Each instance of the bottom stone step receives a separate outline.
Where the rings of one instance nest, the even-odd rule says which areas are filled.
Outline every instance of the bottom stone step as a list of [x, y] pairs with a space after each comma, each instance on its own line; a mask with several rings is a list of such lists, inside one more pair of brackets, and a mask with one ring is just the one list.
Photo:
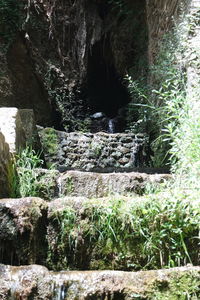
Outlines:
[[152, 300], [189, 299], [198, 300], [200, 296], [200, 267], [187, 266], [186, 267], [158, 270], [134, 272], [112, 271], [72, 271], [56, 273], [48, 271], [45, 267], [37, 265], [14, 267], [4, 265], [0, 265], [0, 299], [3, 300], [11, 299], [16, 300], [21, 299], [26, 300], [30, 299], [35, 300], [101, 300], [106, 300], [110, 299], [115, 300], [139, 300], [147, 299]]

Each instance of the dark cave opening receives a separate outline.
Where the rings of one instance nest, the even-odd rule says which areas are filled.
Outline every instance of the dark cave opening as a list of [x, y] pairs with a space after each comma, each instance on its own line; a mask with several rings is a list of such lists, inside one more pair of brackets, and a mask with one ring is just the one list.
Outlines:
[[124, 107], [129, 101], [129, 95], [127, 90], [116, 70], [113, 60], [112, 51], [111, 51], [108, 38], [103, 38], [103, 39], [95, 43], [90, 52], [88, 59], [88, 96], [90, 108], [92, 113], [99, 112], [103, 112], [108, 118], [112, 118], [116, 117], [119, 113], [120, 108]]

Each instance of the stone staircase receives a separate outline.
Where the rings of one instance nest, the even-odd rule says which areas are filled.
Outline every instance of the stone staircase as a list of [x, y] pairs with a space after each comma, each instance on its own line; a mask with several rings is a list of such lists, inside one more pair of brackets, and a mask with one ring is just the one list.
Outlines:
[[[124, 238], [130, 231], [129, 222], [117, 225], [127, 224], [124, 228], [120, 228], [121, 237], [115, 237], [116, 245], [110, 245], [109, 238], [103, 245], [100, 240], [105, 233], [99, 229], [106, 218], [111, 229], [118, 215], [126, 211], [125, 217], [129, 216], [129, 211], [146, 201], [142, 196], [148, 186], [156, 186], [170, 179], [170, 175], [147, 169], [146, 173], [140, 168], [146, 159], [146, 138], [142, 135], [125, 134], [89, 133], [69, 133], [61, 132], [48, 128], [44, 129], [39, 128], [40, 141], [43, 146], [47, 166], [52, 165], [58, 170], [36, 169], [35, 173], [40, 187], [39, 193], [40, 197], [32, 197], [13, 199], [6, 198], [0, 200], [0, 264], [0, 300], [12, 299], [17, 300], [21, 299], [84, 300], [103, 299], [107, 300], [134, 299], [168, 299], [173, 292], [173, 287], [177, 284], [177, 278], [186, 278], [186, 285], [193, 279], [195, 283], [200, 276], [200, 268], [191, 266], [166, 270], [133, 272], [146, 264], [147, 258], [141, 252], [143, 240], [137, 236], [134, 240]], [[18, 126], [26, 130], [27, 126], [22, 127], [23, 122], [16, 121], [17, 111], [13, 110], [12, 120], [16, 131]], [[5, 134], [5, 140], [0, 138], [0, 145], [9, 158], [8, 150], [5, 142], [10, 143]], [[12, 144], [15, 145], [13, 152], [17, 151], [16, 145], [16, 135], [12, 135]], [[5, 155], [0, 158], [0, 164], [4, 161]], [[184, 291], [184, 286], [179, 285], [179, 289]], [[27, 121], [27, 111], [23, 117]], [[35, 131], [35, 127], [31, 126], [31, 132]], [[162, 297], [163, 285], [165, 296]]]

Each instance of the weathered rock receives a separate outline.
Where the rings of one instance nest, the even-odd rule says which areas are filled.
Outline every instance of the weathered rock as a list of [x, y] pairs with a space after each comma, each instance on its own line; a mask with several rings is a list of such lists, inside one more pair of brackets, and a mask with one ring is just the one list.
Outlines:
[[25, 133], [22, 124], [19, 111], [17, 108], [0, 108], [0, 129], [5, 138], [6, 143], [9, 145], [10, 152], [12, 153], [16, 153], [19, 149], [24, 147], [25, 145]]
[[104, 197], [115, 194], [122, 195], [130, 195], [131, 193], [142, 194], [147, 186], [151, 185], [155, 187], [155, 186], [160, 184], [166, 181], [171, 179], [171, 175], [167, 174], [149, 174], [133, 172], [127, 173], [98, 173], [88, 172], [72, 171], [68, 171], [65, 173], [60, 175], [59, 180], [59, 185], [60, 195], [81, 196], [92, 198]]
[[145, 300], [166, 300], [179, 299], [186, 296], [188, 298], [199, 299], [200, 291], [200, 267], [193, 267], [191, 266], [166, 270], [131, 272], [101, 271], [88, 271], [84, 272], [78, 271], [72, 271], [56, 273], [50, 272], [44, 267], [35, 265], [20, 267], [15, 267], [0, 265], [0, 290], [1, 300], [5, 300], [10, 298], [15, 299], [31, 299], [35, 300], [44, 299], [42, 300], [57, 299], [74, 300], [78, 299], [83, 300], [98, 300], [102, 299], [125, 300], [134, 300], [138, 299]]
[[2, 133], [0, 131], [0, 198], [9, 196], [11, 192], [11, 188], [13, 173], [12, 167], [11, 158], [9, 151], [9, 147], [7, 143], [6, 144], [5, 139]]
[[46, 227], [47, 204], [39, 198], [25, 198], [21, 199], [4, 199], [0, 200], [0, 238], [1, 252], [0, 261], [4, 263], [13, 264], [18, 264], [43, 263], [46, 256], [46, 243], [45, 239]]

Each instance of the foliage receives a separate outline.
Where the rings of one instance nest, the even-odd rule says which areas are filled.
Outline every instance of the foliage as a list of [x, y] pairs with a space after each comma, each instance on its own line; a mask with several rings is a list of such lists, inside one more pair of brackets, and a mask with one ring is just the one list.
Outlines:
[[16, 173], [14, 185], [13, 190], [13, 197], [25, 197], [34, 196], [49, 200], [52, 196], [55, 183], [54, 182], [54, 178], [56, 175], [53, 170], [49, 173], [42, 172], [42, 169], [37, 169], [43, 167], [43, 161], [40, 157], [40, 154], [36, 153], [31, 147], [32, 146], [28, 146], [20, 152], [16, 157], [16, 164], [15, 162]]
[[162, 194], [154, 195], [141, 199], [135, 200], [119, 198], [114, 198], [104, 202], [96, 200], [84, 203], [79, 213], [79, 211], [69, 204], [65, 209], [56, 211], [52, 216], [52, 223], [55, 230], [57, 245], [52, 241], [49, 244], [49, 263], [51, 267], [59, 269], [63, 268], [63, 260], [65, 263], [64, 268], [91, 269], [104, 269], [108, 268], [132, 270], [158, 268], [180, 266], [189, 263], [198, 263], [198, 255], [197, 250], [199, 242], [198, 236], [199, 230], [200, 212], [199, 207], [192, 204], [184, 198], [187, 196], [184, 194], [173, 195], [170, 191], [168, 195]]
[[148, 131], [149, 123], [153, 121], [152, 118], [152, 111], [155, 110], [155, 106], [148, 96], [148, 91], [147, 84], [145, 80], [145, 79], [139, 81], [137, 80], [133, 80], [131, 76], [127, 75], [126, 74], [125, 78], [129, 92], [133, 101], [130, 102], [127, 107], [127, 115], [126, 119], [127, 123], [127, 131], [130, 131], [136, 134], [142, 132], [146, 133]]
[[109, 5], [111, 5], [113, 12], [116, 13], [118, 17], [120, 17], [126, 15], [130, 15], [132, 13], [128, 6], [127, 7], [127, 3], [123, 0], [108, 0]]
[[16, 191], [16, 195], [20, 197], [34, 196], [38, 196], [37, 176], [34, 169], [41, 166], [42, 162], [42, 161], [33, 149], [29, 146], [28, 147], [21, 151], [19, 155], [18, 154], [16, 158], [17, 178], [18, 182]]
[[171, 163], [173, 170], [182, 169], [183, 165], [189, 165], [189, 161], [194, 159], [196, 155], [196, 164], [199, 157], [199, 116], [192, 118], [190, 107], [198, 99], [199, 91], [199, 84], [197, 81], [195, 86], [196, 92], [190, 97], [191, 91], [187, 94], [187, 71], [185, 66], [187, 61], [191, 62], [191, 57], [198, 58], [194, 53], [194, 49], [190, 47], [188, 35], [192, 27], [194, 32], [197, 17], [184, 16], [183, 21], [178, 24], [174, 24], [174, 28], [170, 33], [166, 34], [160, 42], [159, 52], [150, 71], [151, 75], [151, 84], [145, 87], [143, 82], [133, 81], [130, 76], [127, 77], [129, 90], [132, 95], [134, 100], [129, 104], [128, 119], [128, 124], [129, 130], [136, 131], [145, 131], [150, 135], [151, 145], [154, 155], [152, 162], [154, 166], [162, 166]]

